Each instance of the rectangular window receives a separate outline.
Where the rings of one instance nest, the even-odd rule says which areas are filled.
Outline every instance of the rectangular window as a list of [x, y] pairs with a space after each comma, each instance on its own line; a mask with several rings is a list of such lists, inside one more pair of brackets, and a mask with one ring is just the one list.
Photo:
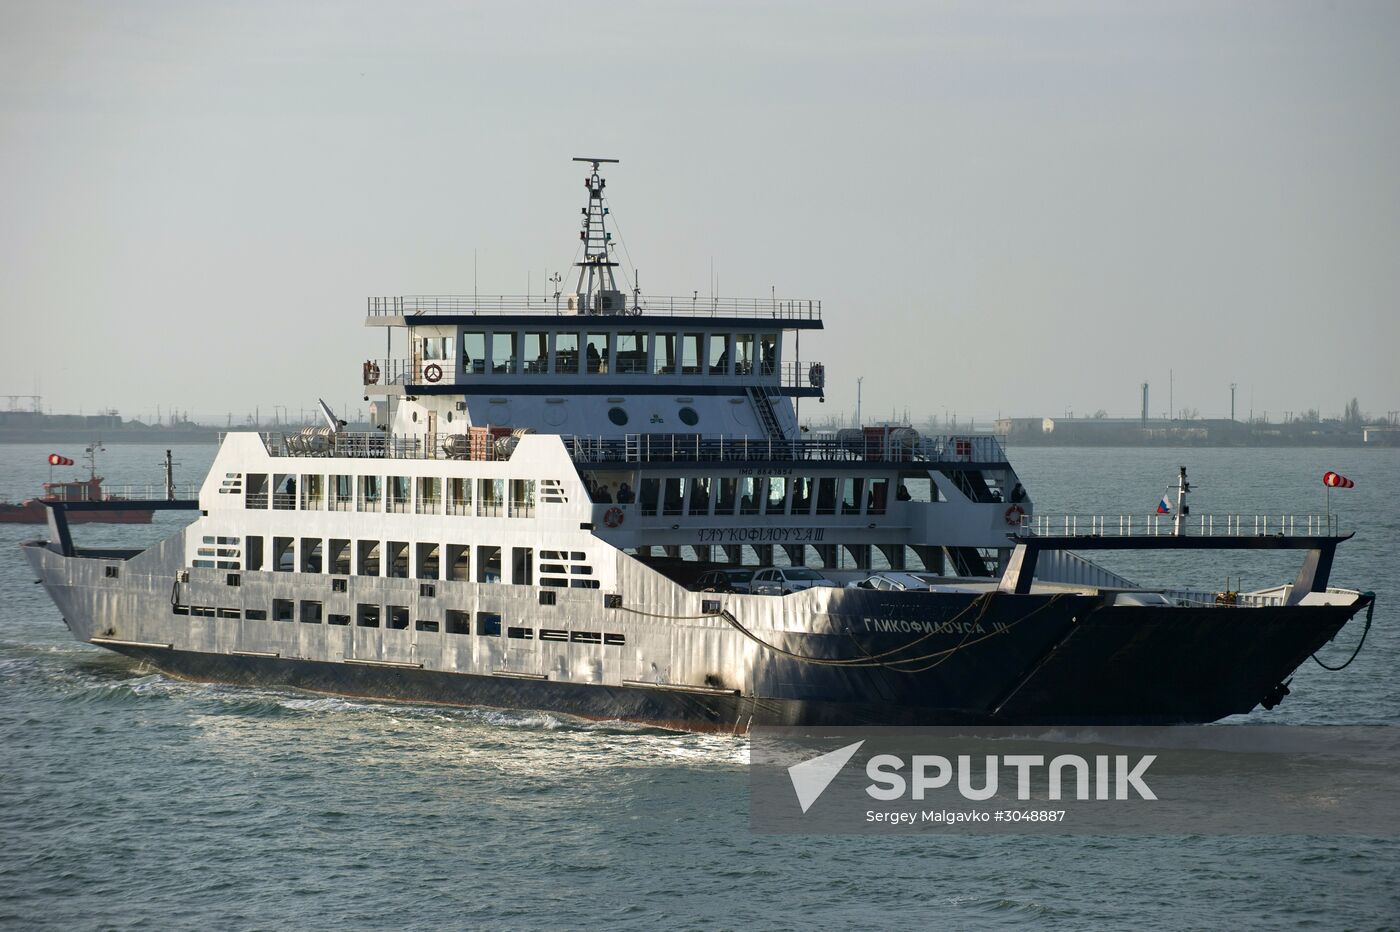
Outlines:
[[805, 515], [810, 513], [812, 503], [813, 481], [810, 477], [796, 477], [792, 480], [792, 494], [791, 513]]
[[486, 370], [486, 337], [484, 332], [474, 331], [462, 332], [461, 347], [462, 351], [462, 370], [464, 374], [483, 374]]
[[469, 617], [467, 612], [455, 610], [446, 610], [445, 615], [446, 632], [450, 634], [466, 635], [471, 633]]
[[758, 479], [754, 477], [743, 477], [740, 481], [741, 492], [740, 509], [740, 515], [755, 515], [759, 513], [759, 497], [762, 493], [760, 492]]
[[660, 480], [652, 477], [643, 477], [640, 484], [640, 506], [642, 515], [657, 515], [660, 495]]
[[476, 612], [476, 635], [485, 636], [500, 637], [502, 631], [501, 614], [489, 612]]
[[687, 333], [682, 336], [681, 359], [681, 365], [683, 374], [691, 375], [704, 374], [705, 370], [704, 347], [703, 335], [698, 333]]
[[777, 370], [777, 360], [778, 338], [776, 334], [766, 333], [759, 336], [759, 359], [762, 375], [769, 376], [776, 374]]
[[836, 513], [836, 479], [832, 477], [822, 477], [817, 480], [817, 492], [816, 515], [831, 515]]
[[358, 476], [358, 483], [357, 510], [363, 512], [377, 512], [381, 511], [382, 490], [381, 477], [377, 476]]
[[859, 514], [862, 507], [862, 498], [865, 480], [861, 478], [844, 478], [842, 482], [842, 514]]
[[303, 600], [300, 604], [300, 620], [302, 623], [315, 624], [320, 624], [323, 619], [323, 606], [321, 602], [317, 601], [309, 601]]
[[344, 593], [348, 591], [348, 580], [341, 578], [332, 579], [331, 584], [332, 591], [335, 592]]
[[885, 514], [887, 509], [889, 480], [885, 478], [870, 480], [867, 507], [867, 514], [880, 515]]
[[250, 536], [245, 538], [245, 548], [246, 552], [245, 567], [248, 571], [258, 571], [263, 569], [264, 555], [264, 538], [260, 536]]
[[352, 572], [351, 567], [351, 542], [347, 539], [329, 539], [329, 550], [327, 554], [327, 568], [329, 572], [339, 575], [348, 575]]
[[448, 544], [446, 550], [446, 579], [454, 581], [470, 581], [471, 577], [470, 568], [470, 545]]
[[730, 338], [728, 334], [711, 334], [709, 341], [709, 374], [714, 375], [728, 375], [730, 359], [729, 344]]
[[438, 632], [440, 629], [439, 622], [434, 620], [418, 619], [415, 623], [415, 627], [417, 631]]
[[568, 642], [568, 632], [563, 630], [553, 629], [540, 629], [538, 634], [541, 641], [564, 642]]
[[754, 345], [754, 335], [749, 333], [735, 334], [735, 358], [734, 375], [752, 375], [754, 371], [753, 361]]
[[557, 594], [552, 591], [540, 591], [538, 595], [539, 604], [543, 606], [552, 606], [557, 604]]
[[295, 510], [297, 498], [296, 491], [297, 487], [296, 476], [288, 474], [274, 474], [273, 503], [273, 508], [283, 510]]
[[514, 517], [532, 517], [535, 503], [535, 480], [513, 479], [510, 482], [510, 514]]
[[482, 516], [497, 517], [505, 517], [505, 481], [501, 479], [481, 479], [479, 483], [479, 500]]
[[362, 604], [358, 604], [356, 611], [356, 625], [362, 627], [371, 627], [376, 628], [380, 627], [380, 621], [381, 609], [379, 605]]
[[325, 506], [325, 495], [324, 476], [317, 474], [302, 474], [300, 483], [301, 495], [301, 510], [323, 510]]
[[329, 625], [346, 626], [350, 625], [350, 616], [346, 614], [340, 614], [332, 613], [327, 615], [327, 622]]
[[420, 583], [419, 591], [421, 598], [431, 598], [435, 597], [436, 584], [430, 583]]
[[737, 493], [738, 479], [731, 477], [720, 477], [719, 482], [719, 489], [715, 511], [715, 515], [733, 515], [737, 502]]
[[512, 551], [512, 582], [516, 585], [533, 585], [534, 553], [533, 548], [525, 547], [514, 547]]
[[192, 616], [205, 617], [216, 617], [216, 612], [214, 606], [192, 606], [189, 611]]
[[224, 619], [239, 619], [241, 616], [241, 612], [239, 609], [227, 608], [217, 608], [217, 617]]
[[392, 513], [406, 513], [409, 507], [410, 481], [407, 476], [389, 476], [386, 481], [387, 497], [387, 510]]
[[767, 477], [767, 488], [765, 513], [771, 515], [782, 514], [785, 510], [788, 480], [780, 477]]
[[683, 508], [685, 489], [685, 479], [680, 477], [666, 477], [663, 482], [663, 515], [679, 515], [683, 513]]
[[409, 578], [409, 542], [398, 541], [387, 541], [386, 563], [388, 571], [387, 575], [392, 578]]
[[301, 538], [301, 557], [300, 566], [303, 573], [323, 573], [323, 541], [319, 538]]
[[405, 606], [390, 605], [386, 607], [386, 614], [387, 628], [395, 630], [407, 630], [409, 622], [409, 609]]
[[479, 546], [477, 550], [477, 583], [502, 583], [501, 568], [501, 547]]
[[629, 332], [617, 333], [616, 370], [619, 374], [647, 374], [648, 341], [650, 335], [645, 332]]
[[351, 511], [354, 507], [354, 484], [353, 477], [348, 475], [332, 475], [330, 479], [330, 511]]
[[609, 372], [610, 333], [588, 333], [585, 351], [586, 357], [586, 372], [593, 374], [605, 374]]
[[533, 629], [520, 627], [511, 627], [507, 629], [507, 637], [513, 639], [533, 639]]
[[540, 331], [530, 331], [525, 333], [523, 350], [524, 372], [528, 375], [540, 375], [548, 373], [548, 333]]
[[278, 621], [285, 621], [289, 622], [294, 621], [294, 601], [285, 599], [274, 599], [272, 604], [273, 614], [273, 620]]
[[226, 577], [226, 586], [236, 587], [241, 586], [241, 576], [237, 573], [229, 573]]
[[436, 580], [440, 578], [440, 549], [438, 544], [421, 542], [416, 545], [416, 558], [415, 577], [419, 579]]
[[571, 579], [570, 588], [581, 589], [596, 589], [600, 588], [600, 584], [598, 580], [594, 579]]
[[455, 516], [472, 516], [472, 488], [474, 480], [465, 478], [450, 478], [447, 484], [447, 514]]
[[626, 641], [625, 635], [618, 633], [606, 633], [602, 636], [604, 645], [621, 646], [625, 645]]
[[269, 500], [268, 474], [249, 473], [245, 487], [245, 507], [251, 509], [267, 509]]
[[699, 477], [690, 479], [690, 495], [688, 512], [692, 516], [702, 516], [708, 514], [712, 481], [710, 477]]
[[570, 641], [574, 643], [579, 643], [598, 644], [602, 643], [602, 637], [600, 633], [594, 632], [585, 632], [575, 631], [570, 633]]
[[357, 573], [361, 576], [380, 576], [380, 560], [381, 546], [379, 541], [369, 541], [363, 540], [357, 542]]
[[662, 332], [655, 335], [654, 340], [654, 370], [655, 374], [672, 375], [678, 372], [677, 344], [678, 334], [667, 332]]
[[417, 482], [417, 497], [415, 505], [416, 514], [442, 514], [442, 479], [435, 477], [418, 477]]
[[555, 372], [562, 374], [577, 374], [579, 370], [580, 356], [579, 351], [580, 345], [578, 333], [556, 333], [555, 338]]
[[119, 568], [115, 566], [106, 566], [104, 569], [104, 578], [116, 579], [119, 578]]
[[492, 332], [491, 339], [492, 367], [492, 373], [506, 375], [514, 374], [518, 371], [519, 355], [519, 335], [514, 332], [498, 332]]
[[274, 570], [280, 572], [292, 572], [296, 569], [295, 558], [294, 539], [289, 537], [274, 537], [273, 562]]
[[246, 609], [244, 612], [244, 617], [248, 620], [266, 620], [267, 614], [265, 610], [257, 609]]

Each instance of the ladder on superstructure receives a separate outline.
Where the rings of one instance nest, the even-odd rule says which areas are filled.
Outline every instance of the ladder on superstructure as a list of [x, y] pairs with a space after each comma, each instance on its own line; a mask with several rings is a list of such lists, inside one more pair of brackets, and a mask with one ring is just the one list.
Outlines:
[[773, 401], [780, 396], [777, 386], [765, 385], [746, 387], [746, 393], [762, 427], [769, 439], [781, 441], [786, 439], [785, 434], [775, 415], [773, 407]]

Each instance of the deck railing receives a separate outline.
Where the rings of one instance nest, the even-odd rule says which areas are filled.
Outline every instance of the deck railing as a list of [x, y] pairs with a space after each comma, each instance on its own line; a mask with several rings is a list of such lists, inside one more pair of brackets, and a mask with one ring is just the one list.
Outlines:
[[[1340, 533], [1339, 516], [1332, 514], [1214, 514], [1191, 514], [1182, 521], [1182, 535], [1200, 537], [1223, 536], [1336, 536]], [[1039, 514], [1022, 516], [1019, 532], [1024, 536], [1158, 537], [1175, 535], [1175, 515], [1050, 515]]]
[[581, 314], [569, 309], [567, 295], [558, 296], [482, 295], [411, 295], [367, 298], [367, 315], [372, 317], [433, 315], [532, 314], [583, 317], [604, 316], [655, 315], [681, 317], [734, 317], [781, 320], [821, 320], [822, 306], [821, 300], [784, 298], [718, 298], [693, 296], [639, 296], [621, 315], [597, 315]]
[[499, 361], [477, 359], [469, 363], [458, 364], [455, 360], [418, 359], [409, 357], [380, 357], [367, 360], [362, 364], [362, 385], [385, 385], [464, 384], [495, 380], [540, 376], [598, 379], [613, 376], [632, 378], [639, 376], [667, 379], [679, 377], [688, 380], [738, 379], [738, 384], [775, 384], [787, 388], [822, 388], [825, 384], [825, 368], [821, 363], [810, 361], [786, 361], [773, 365], [740, 362], [733, 373], [710, 372], [700, 365], [647, 366], [645, 359], [639, 362], [619, 360], [616, 368], [610, 372], [605, 365], [597, 371], [579, 373], [577, 364], [551, 373], [548, 358], [519, 360], [514, 357]]

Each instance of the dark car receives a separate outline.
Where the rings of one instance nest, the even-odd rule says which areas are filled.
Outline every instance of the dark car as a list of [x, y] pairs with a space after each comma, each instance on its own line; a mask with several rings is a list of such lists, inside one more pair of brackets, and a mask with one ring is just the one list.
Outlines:
[[748, 593], [750, 589], [750, 582], [753, 575], [753, 570], [747, 569], [719, 569], [708, 571], [700, 576], [696, 581], [694, 589], [698, 591], [741, 593]]

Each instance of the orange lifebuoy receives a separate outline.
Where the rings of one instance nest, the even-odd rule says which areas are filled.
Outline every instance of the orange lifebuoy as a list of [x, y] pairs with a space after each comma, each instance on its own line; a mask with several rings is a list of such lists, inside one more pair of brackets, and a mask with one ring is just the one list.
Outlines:
[[617, 528], [624, 522], [624, 512], [619, 507], [612, 507], [605, 512], [603, 520], [605, 525], [610, 528]]
[[1014, 527], [1019, 526], [1026, 513], [1025, 509], [1019, 504], [1014, 504], [1006, 509], [1004, 517], [1007, 525]]
[[435, 363], [431, 363], [424, 368], [424, 378], [431, 383], [436, 383], [442, 378], [443, 372], [441, 366]]

